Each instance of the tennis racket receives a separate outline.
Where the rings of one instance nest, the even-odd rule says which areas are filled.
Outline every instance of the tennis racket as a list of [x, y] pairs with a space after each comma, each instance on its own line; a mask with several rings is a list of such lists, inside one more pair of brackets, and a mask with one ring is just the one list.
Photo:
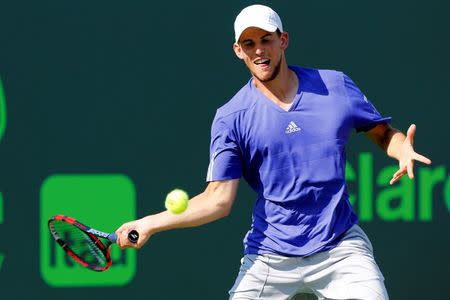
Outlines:
[[[110, 251], [110, 245], [117, 242], [117, 235], [114, 233], [106, 233], [89, 227], [70, 217], [62, 215], [56, 215], [49, 219], [48, 224], [51, 234], [59, 245], [63, 248], [66, 253], [82, 266], [95, 271], [105, 271], [112, 263]], [[128, 233], [128, 238], [131, 243], [137, 243], [139, 236], [137, 230], [133, 230]]]

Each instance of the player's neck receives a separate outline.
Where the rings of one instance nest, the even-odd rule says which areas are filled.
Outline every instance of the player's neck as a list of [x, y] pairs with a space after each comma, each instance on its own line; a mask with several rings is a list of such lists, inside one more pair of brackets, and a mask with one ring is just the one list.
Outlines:
[[270, 81], [263, 82], [254, 77], [254, 85], [266, 96], [276, 104], [285, 110], [289, 109], [293, 102], [299, 86], [299, 81], [297, 76], [294, 71], [288, 68], [288, 66], [284, 61], [281, 66], [280, 71], [276, 78]]

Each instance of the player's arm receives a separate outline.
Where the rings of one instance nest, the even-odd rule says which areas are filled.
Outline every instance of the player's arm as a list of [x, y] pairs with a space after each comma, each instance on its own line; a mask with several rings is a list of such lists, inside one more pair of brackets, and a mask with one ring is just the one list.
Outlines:
[[398, 160], [399, 162], [399, 169], [393, 176], [389, 184], [393, 184], [406, 174], [412, 179], [414, 176], [413, 168], [415, 159], [426, 164], [431, 164], [431, 160], [426, 157], [419, 154], [414, 151], [413, 144], [416, 127], [413, 123], [409, 128], [406, 137], [402, 132], [397, 129], [393, 128], [388, 124], [380, 124], [375, 127], [366, 133], [369, 139], [375, 143], [387, 153], [387, 155]]
[[[189, 201], [189, 205], [185, 212], [176, 215], [166, 211], [157, 214], [151, 215], [135, 221], [123, 224], [116, 232], [118, 239], [117, 243], [122, 248], [132, 247], [139, 248], [155, 233], [177, 228], [182, 228], [199, 226], [219, 219], [229, 215], [233, 204], [235, 200], [239, 182], [239, 179], [219, 181], [209, 182], [204, 192], [194, 197]], [[134, 229], [140, 233], [138, 244], [131, 244], [127, 238], [128, 232]]]

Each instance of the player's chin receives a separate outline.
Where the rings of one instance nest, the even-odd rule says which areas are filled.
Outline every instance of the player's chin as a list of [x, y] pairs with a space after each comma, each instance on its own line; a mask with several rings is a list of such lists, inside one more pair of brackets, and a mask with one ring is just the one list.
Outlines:
[[262, 72], [256, 73], [255, 71], [254, 75], [259, 81], [264, 82], [268, 82], [272, 80], [273, 80], [273, 72]]
[[273, 73], [273, 67], [272, 69], [271, 65], [257, 65], [255, 69], [255, 73], [256, 72], [262, 76], [266, 76], [271, 75], [272, 71]]

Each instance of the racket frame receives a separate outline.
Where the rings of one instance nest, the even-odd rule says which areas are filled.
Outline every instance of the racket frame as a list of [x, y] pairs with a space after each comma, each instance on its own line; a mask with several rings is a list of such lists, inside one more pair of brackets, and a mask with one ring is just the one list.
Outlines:
[[[114, 233], [111, 234], [97, 230], [83, 224], [71, 217], [63, 215], [56, 215], [49, 219], [48, 226], [53, 237], [56, 241], [63, 249], [66, 253], [70, 256], [78, 263], [84, 267], [88, 268], [92, 270], [101, 272], [104, 271], [110, 267], [112, 263], [111, 255], [109, 246], [113, 243], [115, 243], [117, 238]], [[86, 262], [74, 252], [70, 248], [57, 233], [52, 224], [56, 221], [60, 221], [65, 222], [71, 225], [76, 227], [87, 234], [87, 235], [103, 254], [106, 260], [106, 264], [102, 267], [97, 266], [89, 264]], [[105, 245], [98, 237], [101, 237], [109, 240], [110, 243]]]

